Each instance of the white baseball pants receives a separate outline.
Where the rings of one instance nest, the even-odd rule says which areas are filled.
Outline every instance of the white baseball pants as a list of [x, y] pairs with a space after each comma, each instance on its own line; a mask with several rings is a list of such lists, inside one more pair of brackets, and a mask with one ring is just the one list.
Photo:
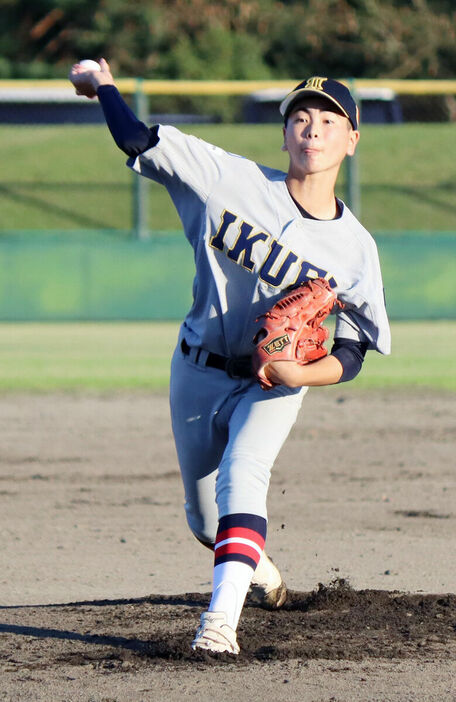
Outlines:
[[171, 371], [170, 400], [172, 426], [185, 492], [185, 507], [188, 524], [197, 538], [203, 542], [214, 543], [219, 519], [228, 514], [243, 513], [259, 515], [267, 519], [267, 494], [272, 466], [295, 421], [307, 388], [290, 389], [284, 386], [278, 386], [265, 393], [254, 379], [233, 379], [224, 371], [204, 366], [206, 353], [184, 355], [179, 345], [173, 356]]

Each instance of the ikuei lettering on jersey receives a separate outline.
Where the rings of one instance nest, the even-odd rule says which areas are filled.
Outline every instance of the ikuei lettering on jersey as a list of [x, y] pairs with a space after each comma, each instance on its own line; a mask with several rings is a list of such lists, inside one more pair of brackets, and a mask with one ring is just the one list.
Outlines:
[[284, 347], [291, 343], [288, 334], [276, 338], [272, 340], [267, 344], [262, 347], [269, 356], [282, 351]]
[[228, 258], [250, 272], [258, 272], [259, 279], [272, 287], [281, 288], [286, 279], [288, 285], [296, 286], [307, 280], [317, 277], [325, 278], [333, 289], [338, 283], [329, 272], [301, 258], [291, 250], [286, 248], [268, 233], [263, 230], [254, 231], [253, 225], [241, 219], [233, 213], [225, 209], [222, 213], [218, 230], [209, 241], [211, 247], [225, 253]]

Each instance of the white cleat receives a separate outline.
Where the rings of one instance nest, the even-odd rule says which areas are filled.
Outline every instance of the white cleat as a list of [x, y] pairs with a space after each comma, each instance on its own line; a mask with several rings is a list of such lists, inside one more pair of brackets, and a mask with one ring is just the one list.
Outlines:
[[239, 654], [240, 650], [237, 640], [235, 630], [230, 627], [226, 622], [226, 617], [224, 613], [220, 612], [204, 612], [201, 616], [200, 623], [191, 646], [193, 650], [201, 650], [216, 653], [222, 653], [227, 652], [235, 655]]
[[269, 557], [263, 551], [257, 567], [252, 577], [251, 586], [251, 592], [254, 600], [259, 603], [261, 607], [270, 610], [278, 609], [283, 606], [287, 598], [287, 588], [278, 569]]

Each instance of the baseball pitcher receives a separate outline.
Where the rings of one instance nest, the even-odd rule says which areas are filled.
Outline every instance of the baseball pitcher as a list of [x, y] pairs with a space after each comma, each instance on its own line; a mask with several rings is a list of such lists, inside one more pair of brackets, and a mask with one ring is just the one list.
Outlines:
[[[272, 466], [295, 421], [308, 387], [348, 382], [359, 373], [367, 350], [390, 354], [390, 335], [377, 250], [374, 240], [335, 193], [336, 180], [343, 159], [354, 154], [359, 138], [358, 111], [351, 93], [341, 82], [325, 77], [313, 77], [301, 82], [279, 106], [283, 119], [283, 149], [288, 155], [288, 171], [273, 170], [166, 125], [147, 126], [138, 120], [120, 96], [105, 59], [96, 71], [77, 63], [69, 74], [78, 93], [99, 99], [115, 143], [128, 155], [128, 168], [165, 186], [179, 215], [195, 261], [193, 303], [181, 327], [172, 363], [170, 394], [172, 425], [185, 492], [185, 507], [188, 524], [196, 538], [214, 551], [213, 588], [209, 610], [202, 614], [191, 648], [217, 653], [239, 654], [236, 630], [247, 592], [251, 586], [265, 607], [281, 607], [287, 595], [279, 570], [265, 554], [268, 485]], [[329, 354], [324, 345], [328, 335], [322, 323], [329, 313], [336, 315], [334, 341]]]

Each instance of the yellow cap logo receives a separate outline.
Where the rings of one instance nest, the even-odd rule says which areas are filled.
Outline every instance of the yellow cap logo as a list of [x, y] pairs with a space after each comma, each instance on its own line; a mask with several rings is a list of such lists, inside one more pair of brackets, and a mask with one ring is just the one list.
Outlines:
[[308, 79], [304, 87], [307, 89], [319, 90], [323, 91], [323, 83], [328, 79], [325, 77], [313, 77], [309, 79]]

